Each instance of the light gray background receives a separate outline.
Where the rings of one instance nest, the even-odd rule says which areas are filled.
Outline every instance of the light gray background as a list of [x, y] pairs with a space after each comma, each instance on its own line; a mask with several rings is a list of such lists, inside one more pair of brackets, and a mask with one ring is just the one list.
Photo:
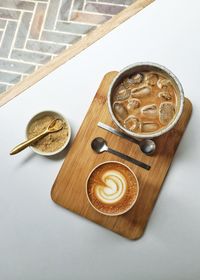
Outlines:
[[[129, 20], [77, 56], [0, 109], [0, 263], [0, 280], [57, 280], [102, 279], [119, 280], [123, 279], [150, 280], [200, 280], [199, 250], [200, 236], [200, 191], [199, 178], [200, 156], [199, 142], [200, 136], [199, 128], [200, 46], [199, 32], [200, 22], [200, 1], [173, 0], [157, 1]], [[193, 115], [179, 147], [143, 237], [137, 241], [130, 241], [117, 235], [58, 206], [51, 201], [50, 194], [51, 187], [64, 159], [50, 159], [36, 155], [29, 149], [13, 157], [8, 156], [10, 149], [24, 138], [24, 130], [27, 122], [32, 115], [44, 109], [54, 109], [66, 115], [71, 123], [75, 135], [83, 119], [104, 74], [111, 70], [118, 70], [136, 61], [153, 61], [164, 65], [178, 76], [184, 87], [186, 96], [190, 98], [193, 104]]]

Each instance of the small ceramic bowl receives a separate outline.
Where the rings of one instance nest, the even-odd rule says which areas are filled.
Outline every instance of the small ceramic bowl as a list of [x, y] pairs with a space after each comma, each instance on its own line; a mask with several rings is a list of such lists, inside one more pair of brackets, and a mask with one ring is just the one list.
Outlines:
[[[120, 162], [116, 161], [108, 161], [101, 163], [94, 168], [90, 173], [87, 178], [86, 183], [86, 195], [89, 202], [92, 207], [98, 212], [104, 215], [109, 216], [118, 216], [124, 214], [130, 210], [133, 207], [137, 200], [139, 192], [139, 183], [137, 178], [134, 172], [126, 165]], [[89, 181], [94, 172], [103, 165], [109, 165], [107, 164], [118, 165], [118, 168], [120, 164], [123, 168], [125, 167], [131, 174], [134, 178], [136, 185], [136, 196], [134, 193], [134, 199], [132, 196], [131, 200], [132, 200], [123, 210], [110, 213], [108, 211], [104, 210], [104, 211], [97, 208], [93, 203], [91, 199], [89, 193], [88, 195], [89, 189], [88, 191], [89, 185]], [[110, 181], [111, 179], [112, 175], [108, 175], [109, 179]], [[116, 209], [118, 209], [117, 202], [115, 202]], [[114, 181], [116, 180], [116, 176], [114, 174], [115, 179]], [[109, 168], [108, 167], [108, 171], [105, 172], [109, 172]], [[114, 167], [111, 168], [114, 169]], [[130, 174], [129, 175], [130, 177]]]
[[[181, 84], [178, 79], [170, 70], [163, 66], [156, 63], [148, 62], [140, 62], [128, 66], [120, 71], [114, 79], [111, 84], [108, 93], [107, 97], [109, 113], [110, 113], [112, 119], [118, 128], [130, 136], [140, 139], [148, 138], [149, 139], [162, 135], [172, 129], [176, 124], [180, 118], [181, 115], [183, 111], [184, 101], [184, 92]], [[142, 72], [144, 71], [152, 71], [159, 72], [170, 79], [173, 83], [177, 91], [178, 103], [178, 110], [173, 120], [167, 125], [163, 128], [157, 131], [144, 134], [145, 133], [139, 133], [131, 131], [122, 126], [115, 116], [113, 112], [112, 105], [112, 100], [113, 94], [116, 88], [123, 80], [131, 75], [135, 74], [134, 73]]]
[[31, 149], [36, 153], [40, 155], [46, 156], [50, 156], [55, 155], [59, 153], [65, 149], [69, 142], [71, 137], [71, 128], [67, 119], [61, 114], [55, 111], [54, 111], [46, 110], [48, 111], [43, 111], [38, 113], [31, 118], [28, 123], [26, 129], [26, 136], [28, 140], [28, 132], [30, 128], [30, 126], [33, 122], [34, 121], [38, 120], [43, 117], [49, 115], [62, 120], [66, 123], [68, 130], [68, 134], [66, 138], [66, 140], [62, 146], [56, 150], [51, 152], [46, 152], [39, 149], [33, 146], [30, 146]]

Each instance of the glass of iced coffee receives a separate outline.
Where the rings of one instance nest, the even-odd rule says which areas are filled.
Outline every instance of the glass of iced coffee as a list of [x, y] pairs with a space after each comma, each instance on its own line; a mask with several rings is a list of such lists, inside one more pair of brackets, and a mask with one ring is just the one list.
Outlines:
[[114, 122], [119, 128], [129, 135], [138, 138], [150, 138], [157, 137], [165, 133], [174, 127], [182, 114], [184, 102], [184, 95], [182, 86], [176, 76], [168, 69], [160, 65], [153, 63], [137, 63], [127, 67], [118, 73], [111, 85], [108, 94], [108, 103], [109, 111]]

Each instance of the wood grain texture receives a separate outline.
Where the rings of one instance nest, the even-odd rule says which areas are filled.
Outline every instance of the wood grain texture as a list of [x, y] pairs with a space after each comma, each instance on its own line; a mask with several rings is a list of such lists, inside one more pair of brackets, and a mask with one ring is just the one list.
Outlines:
[[[192, 110], [192, 106], [189, 100], [185, 98], [184, 111], [180, 119], [175, 128], [155, 140], [157, 147], [156, 153], [152, 156], [147, 156], [141, 153], [137, 145], [110, 133], [96, 126], [99, 120], [100, 121], [112, 126], [113, 124], [107, 108], [107, 102], [106, 98], [108, 89], [110, 84], [118, 72], [111, 72], [106, 74], [97, 92], [85, 118], [74, 140], [53, 186], [51, 193], [53, 201], [62, 206], [125, 237], [132, 239], [137, 239], [142, 236], [155, 203], [177, 148], [191, 115]], [[87, 200], [85, 192], [85, 183], [88, 175], [93, 168], [100, 163], [110, 160], [115, 160], [126, 164], [134, 171], [138, 179], [140, 186], [140, 191], [138, 199], [134, 207], [127, 213], [117, 217], [107, 217], [97, 212], [92, 208]], [[97, 136], [104, 137], [110, 146], [115, 149], [138, 159], [146, 163], [151, 165], [151, 170], [147, 171], [108, 153], [98, 154], [98, 155], [93, 152], [90, 145], [92, 140]]]
[[153, 2], [155, 0], [136, 0], [134, 3], [112, 18], [103, 24], [98, 27], [69, 48], [61, 53], [55, 58], [53, 60], [42, 66], [35, 72], [14, 86], [4, 93], [0, 95], [0, 106], [2, 106], [25, 90], [38, 81], [69, 60], [82, 51], [101, 38], [116, 27], [129, 18], [134, 15]]

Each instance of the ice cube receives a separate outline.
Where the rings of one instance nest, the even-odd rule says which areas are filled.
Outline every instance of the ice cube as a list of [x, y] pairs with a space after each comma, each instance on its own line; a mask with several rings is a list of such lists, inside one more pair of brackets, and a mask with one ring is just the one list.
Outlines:
[[127, 111], [123, 104], [118, 102], [115, 102], [113, 105], [113, 111], [116, 116], [122, 120], [123, 120], [128, 116], [128, 112]]
[[146, 77], [146, 79], [147, 83], [151, 86], [155, 86], [157, 84], [158, 80], [159, 79], [157, 74], [149, 73], [151, 74], [147, 74]]
[[159, 127], [157, 123], [151, 122], [143, 122], [141, 128], [142, 126], [142, 132], [153, 132], [157, 130], [158, 130]]
[[172, 98], [172, 97], [170, 93], [166, 91], [162, 91], [158, 93], [158, 97], [161, 98], [165, 99], [166, 100], [171, 100]]
[[166, 87], [170, 84], [171, 84], [170, 80], [169, 79], [165, 79], [162, 78], [158, 79], [157, 84], [158, 88], [160, 88], [161, 89]]
[[164, 102], [160, 104], [159, 111], [159, 119], [161, 124], [165, 125], [169, 123], [173, 118], [175, 113], [175, 107], [173, 103], [169, 102]]
[[130, 115], [129, 117], [124, 120], [124, 125], [126, 129], [127, 127], [127, 129], [132, 131], [136, 130], [139, 126], [139, 121], [134, 115]]
[[115, 93], [115, 99], [118, 101], [126, 100], [128, 97], [129, 99], [129, 97], [131, 93], [131, 91], [127, 89], [123, 86], [119, 86], [121, 87], [118, 87]]
[[144, 79], [144, 75], [141, 73], [135, 73], [137, 74], [133, 74], [130, 78], [130, 80], [131, 80], [133, 84], [137, 84], [142, 83]]
[[151, 105], [147, 105], [142, 108], [141, 111], [143, 115], [150, 118], [154, 118], [157, 117], [158, 109], [156, 105], [157, 104], [149, 104]]
[[151, 87], [147, 86], [142, 86], [144, 87], [141, 87], [134, 89], [131, 90], [131, 96], [134, 97], [139, 98], [147, 96], [151, 93]]
[[134, 98], [130, 98], [129, 100], [128, 98], [128, 102], [127, 107], [128, 111], [132, 112], [133, 110], [140, 107], [141, 103], [139, 99]]

